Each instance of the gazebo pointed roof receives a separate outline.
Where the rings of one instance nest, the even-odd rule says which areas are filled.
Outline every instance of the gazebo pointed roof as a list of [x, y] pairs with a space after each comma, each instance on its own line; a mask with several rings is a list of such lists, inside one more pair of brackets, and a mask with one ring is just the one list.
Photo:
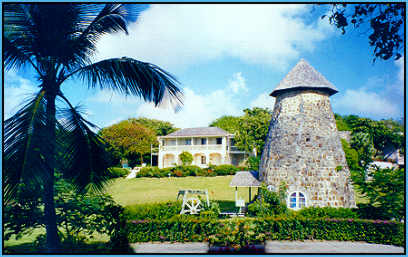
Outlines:
[[330, 95], [332, 95], [338, 92], [337, 88], [332, 84], [320, 73], [316, 70], [305, 60], [301, 59], [292, 69], [280, 82], [270, 95], [275, 97], [281, 93], [286, 92], [293, 89], [315, 89], [326, 92]]

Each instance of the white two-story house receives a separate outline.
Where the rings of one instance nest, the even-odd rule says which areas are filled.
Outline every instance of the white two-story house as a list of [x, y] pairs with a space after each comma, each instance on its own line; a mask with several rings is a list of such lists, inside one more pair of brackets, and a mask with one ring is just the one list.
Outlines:
[[222, 129], [217, 127], [202, 127], [200, 128], [188, 128], [179, 130], [168, 135], [158, 137], [159, 144], [158, 161], [158, 167], [161, 168], [169, 167], [182, 164], [179, 157], [182, 152], [186, 151], [192, 154], [193, 158], [193, 164], [201, 167], [208, 167], [209, 164], [217, 165], [224, 164], [229, 164], [238, 165], [249, 155], [243, 151], [238, 150], [234, 145], [234, 135], [229, 133]]

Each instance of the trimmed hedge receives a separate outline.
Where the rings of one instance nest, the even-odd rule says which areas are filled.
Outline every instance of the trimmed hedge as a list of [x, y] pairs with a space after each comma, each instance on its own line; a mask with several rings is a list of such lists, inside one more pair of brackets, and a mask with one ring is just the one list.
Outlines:
[[345, 218], [343, 219], [350, 218], [355, 218], [353, 219], [359, 218], [359, 216], [353, 209], [347, 208], [324, 207], [323, 207], [307, 207], [297, 211], [297, 214], [303, 217], [308, 218]]
[[198, 218], [189, 216], [183, 216], [179, 215], [167, 220], [160, 219], [152, 220], [134, 220], [127, 223], [126, 231], [128, 235], [129, 242], [168, 241], [183, 242], [198, 242], [207, 241], [212, 245], [220, 245], [238, 247], [243, 247], [250, 244], [258, 244], [268, 240], [329, 240], [352, 241], [365, 241], [370, 243], [389, 244], [403, 246], [404, 242], [404, 225], [398, 222], [374, 220], [342, 219], [331, 219], [323, 218], [317, 219], [295, 218], [251, 218], [215, 219]]
[[217, 176], [234, 175], [238, 170], [248, 169], [243, 167], [238, 167], [231, 165], [226, 164], [217, 166], [211, 165], [207, 168], [201, 168], [197, 166], [193, 165], [181, 166], [172, 167], [160, 169], [157, 167], [144, 167], [138, 172], [137, 177], [158, 177], [156, 178], [164, 177], [168, 177], [169, 173], [173, 177], [199, 176]]
[[135, 219], [148, 219], [152, 220], [157, 219], [168, 219], [180, 213], [182, 205], [182, 201], [175, 201], [171, 202], [159, 203], [139, 204], [125, 207], [124, 213], [128, 220]]
[[128, 169], [124, 168], [114, 167], [112, 167], [108, 169], [109, 173], [109, 177], [112, 178], [116, 178], [123, 177], [127, 176], [130, 172]]

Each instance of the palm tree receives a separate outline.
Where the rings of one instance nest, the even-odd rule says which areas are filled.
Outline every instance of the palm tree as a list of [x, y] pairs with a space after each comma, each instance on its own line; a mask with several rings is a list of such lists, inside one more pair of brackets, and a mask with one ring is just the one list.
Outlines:
[[[5, 121], [4, 148], [4, 198], [6, 202], [15, 198], [18, 187], [34, 183], [44, 188], [43, 199], [48, 251], [56, 251], [59, 246], [54, 198], [55, 170], [62, 172], [65, 177], [71, 180], [79, 192], [90, 189], [100, 190], [107, 180], [106, 170], [109, 164], [105, 157], [105, 144], [98, 135], [94, 133], [95, 126], [82, 117], [78, 107], [72, 106], [60, 88], [67, 79], [74, 78], [84, 82], [91, 88], [110, 89], [123, 94], [138, 96], [157, 105], [167, 96], [174, 103], [181, 103], [180, 93], [177, 80], [167, 72], [152, 64], [125, 57], [92, 62], [92, 57], [96, 51], [96, 42], [104, 35], [115, 32], [127, 32], [127, 14], [124, 6], [117, 4], [74, 4], [70, 3], [52, 4], [22, 4], [6, 3], [3, 7], [4, 20], [3, 57], [5, 70], [27, 68], [35, 70], [39, 90], [15, 115]], [[56, 100], [62, 102], [56, 106]], [[58, 151], [62, 146], [64, 151]]]

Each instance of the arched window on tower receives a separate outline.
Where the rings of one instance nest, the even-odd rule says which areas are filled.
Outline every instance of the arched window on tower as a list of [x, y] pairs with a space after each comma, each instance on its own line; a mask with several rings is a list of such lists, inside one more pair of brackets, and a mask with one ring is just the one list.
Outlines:
[[289, 199], [289, 208], [297, 210], [298, 209], [300, 209], [306, 206], [306, 199], [305, 195], [301, 192], [294, 192], [290, 194]]

